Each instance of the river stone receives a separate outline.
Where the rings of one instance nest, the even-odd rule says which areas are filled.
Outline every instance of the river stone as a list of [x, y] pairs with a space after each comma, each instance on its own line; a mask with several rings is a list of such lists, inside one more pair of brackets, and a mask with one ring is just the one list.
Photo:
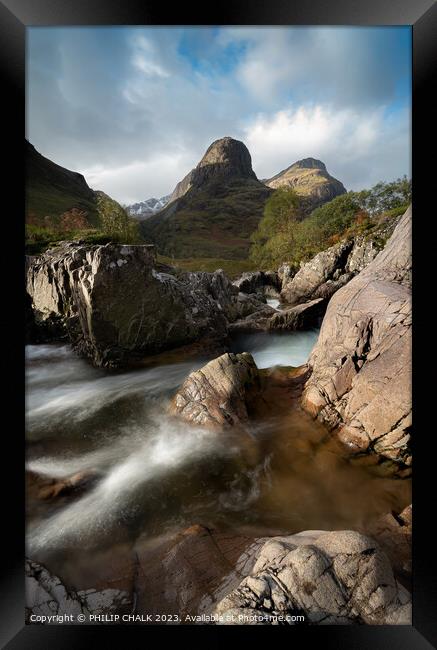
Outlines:
[[[228, 327], [228, 331], [232, 333], [250, 333], [266, 331], [270, 329], [271, 318], [278, 312], [274, 308], [265, 304], [254, 310], [253, 309], [243, 318], [241, 318], [232, 323]], [[251, 294], [248, 298], [252, 298]]]
[[259, 390], [259, 376], [257, 367], [252, 356], [248, 353], [235, 354], [227, 353], [211, 361], [199, 370], [193, 372], [189, 375], [173, 398], [170, 409], [172, 413], [191, 423], [211, 427], [220, 427], [246, 424], [249, 419], [247, 407], [248, 393]]
[[359, 451], [373, 451], [407, 467], [411, 464], [410, 441], [411, 417], [411, 224], [412, 212], [410, 207], [400, 220], [386, 246], [364, 270], [335, 294], [329, 303], [318, 340], [309, 360], [312, 374], [305, 387], [302, 402], [305, 409], [326, 423], [349, 448]]
[[306, 624], [318, 625], [335, 624], [411, 624], [411, 596], [395, 579], [387, 556], [372, 539], [353, 531], [306, 531], [299, 534], [286, 537], [273, 537], [263, 545], [251, 572], [240, 584], [218, 603], [215, 611], [221, 624], [244, 624], [252, 621], [255, 614], [258, 620], [254, 623], [264, 625], [275, 624], [275, 617], [300, 614], [304, 616]]
[[269, 319], [269, 329], [274, 330], [296, 330], [307, 329], [320, 326], [321, 321], [326, 308], [327, 301], [322, 298], [316, 299], [276, 313]]

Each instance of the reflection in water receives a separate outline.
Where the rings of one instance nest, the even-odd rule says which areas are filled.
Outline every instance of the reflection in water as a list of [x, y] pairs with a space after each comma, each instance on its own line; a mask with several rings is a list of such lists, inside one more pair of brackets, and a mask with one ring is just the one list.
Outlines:
[[[205, 359], [119, 373], [110, 373], [95, 369], [76, 357], [66, 346], [42, 345], [27, 347], [27, 431], [28, 439], [27, 469], [39, 475], [61, 478], [83, 471], [94, 472], [98, 480], [84, 493], [68, 500], [38, 502], [31, 496], [28, 500], [27, 546], [32, 558], [56, 564], [57, 553], [68, 552], [71, 563], [91, 549], [135, 539], [141, 533], [153, 537], [195, 523], [226, 529], [251, 529], [259, 534], [296, 532], [306, 529], [356, 528], [381, 513], [401, 509], [410, 502], [410, 482], [385, 478], [377, 466], [367, 467], [350, 460], [323, 427], [297, 408], [286, 404], [272, 417], [259, 418], [248, 432], [217, 432], [191, 427], [166, 415], [169, 398], [191, 370], [204, 364]], [[285, 335], [253, 335], [235, 341], [235, 349], [251, 351], [261, 368], [276, 364], [298, 365], [306, 360], [317, 335], [315, 331]]]

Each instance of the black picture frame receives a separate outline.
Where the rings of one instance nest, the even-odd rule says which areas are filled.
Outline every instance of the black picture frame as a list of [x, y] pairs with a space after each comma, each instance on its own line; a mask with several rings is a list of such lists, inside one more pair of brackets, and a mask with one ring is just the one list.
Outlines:
[[[434, 107], [430, 98], [434, 79], [437, 48], [437, 3], [431, 0], [319, 0], [293, 2], [284, 0], [235, 0], [222, 5], [216, 3], [205, 8], [181, 2], [168, 12], [165, 3], [149, 0], [0, 0], [0, 63], [2, 76], [3, 142], [4, 184], [2, 194], [3, 255], [2, 376], [7, 379], [3, 391], [3, 476], [3, 547], [0, 583], [0, 644], [11, 650], [26, 648], [88, 648], [107, 641], [138, 647], [159, 636], [160, 642], [187, 642], [187, 634], [195, 634], [197, 644], [208, 643], [216, 647], [229, 643], [231, 636], [243, 643], [278, 643], [286, 633], [288, 642], [316, 641], [315, 636], [328, 648], [366, 649], [391, 648], [408, 650], [437, 647], [437, 590], [436, 557], [431, 526], [434, 520], [432, 508], [434, 466], [432, 414], [432, 383], [423, 378], [423, 368], [434, 367], [432, 353], [426, 345], [428, 313], [419, 306], [422, 291], [431, 285], [428, 265], [433, 258], [430, 242], [435, 180], [432, 158], [425, 153], [435, 151]], [[413, 498], [413, 626], [351, 626], [274, 628], [254, 627], [174, 626], [25, 626], [24, 621], [24, 387], [24, 327], [21, 320], [24, 309], [22, 295], [24, 239], [24, 180], [23, 133], [25, 121], [25, 31], [27, 26], [44, 25], [411, 25], [413, 34], [413, 185], [415, 221], [413, 241], [414, 267], [413, 300], [415, 313], [413, 358], [414, 364], [413, 400], [415, 428]], [[136, 638], [134, 645], [125, 638], [132, 633]], [[6, 412], [12, 417], [6, 426]]]

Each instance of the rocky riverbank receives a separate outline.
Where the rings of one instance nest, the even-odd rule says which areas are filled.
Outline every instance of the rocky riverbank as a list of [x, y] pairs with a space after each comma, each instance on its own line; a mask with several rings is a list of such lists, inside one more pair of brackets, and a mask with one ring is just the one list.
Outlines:
[[[234, 446], [242, 435], [242, 466], [251, 478], [263, 460], [262, 447], [255, 434], [267, 417], [291, 414], [311, 420], [302, 407], [338, 446], [333, 457], [365, 463], [405, 479], [411, 472], [411, 397], [410, 374], [411, 316], [411, 207], [403, 216], [382, 252], [365, 240], [344, 241], [319, 254], [294, 274], [288, 269], [247, 274], [232, 284], [224, 273], [184, 273], [158, 263], [152, 246], [87, 246], [77, 242], [65, 242], [38, 257], [27, 259], [27, 320], [29, 341], [66, 340], [96, 367], [116, 369], [147, 364], [162, 355], [190, 348], [214, 346], [214, 359], [187, 372], [160, 413], [176, 427], [188, 426], [195, 441], [198, 429], [203, 441], [228, 436]], [[410, 624], [410, 597], [407, 590], [410, 572], [411, 508], [393, 514], [387, 511], [353, 530], [305, 530], [298, 534], [261, 536], [196, 524], [152, 541], [141, 533], [133, 545], [122, 540], [110, 550], [112, 567], [108, 571], [105, 553], [96, 562], [94, 576], [74, 584], [34, 559], [27, 564], [27, 614], [64, 613], [114, 613], [175, 612], [182, 618], [177, 623], [202, 622], [181, 617], [210, 617], [210, 622], [274, 624], [282, 617], [302, 616], [307, 624]], [[249, 352], [229, 352], [229, 340], [235, 332], [280, 332], [315, 327], [322, 322], [320, 337], [306, 365], [260, 369]], [[98, 494], [102, 476], [91, 468], [58, 477], [33, 472], [28, 478], [33, 501], [63, 505], [80, 504], [80, 498]], [[280, 296], [280, 310], [266, 304], [267, 296]], [[305, 445], [306, 455], [323, 446], [320, 438], [314, 448]]]

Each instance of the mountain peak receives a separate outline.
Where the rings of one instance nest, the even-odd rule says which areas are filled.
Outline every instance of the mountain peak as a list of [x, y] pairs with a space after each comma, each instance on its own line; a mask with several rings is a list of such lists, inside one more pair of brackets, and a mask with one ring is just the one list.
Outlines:
[[211, 143], [197, 166], [188, 173], [176, 186], [170, 198], [169, 203], [185, 195], [189, 189], [193, 187], [198, 188], [206, 184], [223, 180], [231, 180], [235, 178], [242, 178], [258, 180], [252, 168], [251, 157], [249, 151], [244, 143], [229, 136], [226, 136]]
[[318, 169], [326, 171], [326, 165], [321, 161], [311, 157], [309, 157], [298, 161], [292, 165], [289, 169], [293, 168], [297, 168]]
[[281, 187], [289, 187], [295, 190], [301, 199], [301, 207], [305, 213], [309, 213], [316, 207], [346, 192], [345, 188], [341, 182], [330, 175], [325, 164], [321, 161], [312, 157], [308, 157], [297, 161], [273, 177], [264, 181], [266, 185], [274, 189]]
[[[234, 177], [241, 177], [252, 178], [256, 180], [256, 176], [252, 169], [251, 157], [245, 143], [227, 136], [213, 142], [208, 148], [201, 160], [195, 169], [192, 180], [192, 185], [197, 185], [216, 178], [236, 176]], [[210, 168], [208, 172], [205, 168]]]

